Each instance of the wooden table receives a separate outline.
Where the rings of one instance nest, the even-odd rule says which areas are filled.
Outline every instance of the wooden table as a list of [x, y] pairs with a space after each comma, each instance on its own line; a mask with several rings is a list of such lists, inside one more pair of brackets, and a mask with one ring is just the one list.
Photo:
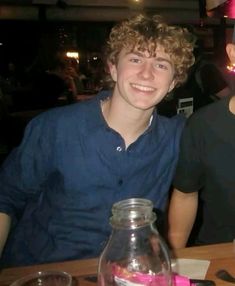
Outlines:
[[178, 258], [184, 258], [201, 259], [210, 260], [211, 262], [207, 272], [206, 279], [214, 280], [217, 286], [223, 286], [227, 285], [228, 286], [233, 284], [225, 282], [215, 277], [215, 273], [220, 269], [224, 269], [228, 270], [231, 274], [235, 276], [235, 244], [231, 243], [223, 243], [221, 244], [217, 244], [197, 247], [193, 247], [181, 249], [175, 252], [175, 256]]
[[[85, 276], [94, 275], [96, 274], [98, 263], [98, 259], [89, 259], [87, 260], [79, 260], [57, 263], [38, 265], [26, 267], [20, 267], [4, 269], [0, 272], [0, 286], [8, 286], [12, 282], [17, 279], [23, 276], [37, 271], [48, 270], [60, 270], [65, 271], [69, 273], [79, 281], [78, 286], [93, 286], [96, 284], [85, 280]], [[224, 244], [210, 245], [206, 246], [185, 248], [180, 250], [175, 251], [174, 256], [178, 258], [207, 259], [205, 260], [211, 260], [211, 261], [206, 277], [208, 279], [214, 280], [217, 286], [233, 285], [230, 283], [224, 282], [216, 278], [214, 274], [218, 269], [223, 268], [228, 269], [235, 277], [235, 251], [233, 243], [226, 243]]]

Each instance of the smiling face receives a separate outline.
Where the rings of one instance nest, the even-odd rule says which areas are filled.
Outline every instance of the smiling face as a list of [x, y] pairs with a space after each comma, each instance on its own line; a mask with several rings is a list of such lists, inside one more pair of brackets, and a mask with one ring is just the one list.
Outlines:
[[125, 49], [122, 50], [119, 55], [117, 64], [109, 64], [110, 73], [114, 81], [115, 81], [114, 96], [118, 96], [128, 104], [136, 109], [145, 110], [153, 109], [166, 95], [170, 91], [172, 90], [175, 84], [174, 79], [174, 68], [169, 56], [164, 51], [162, 47], [158, 47], [154, 56], [150, 56], [147, 51], [143, 52], [136, 49], [133, 51], [129, 52]]

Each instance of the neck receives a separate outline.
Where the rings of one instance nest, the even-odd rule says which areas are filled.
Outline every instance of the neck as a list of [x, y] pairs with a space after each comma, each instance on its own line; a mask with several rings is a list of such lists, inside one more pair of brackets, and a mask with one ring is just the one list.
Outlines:
[[102, 112], [105, 119], [110, 128], [114, 129], [116, 131], [121, 135], [125, 142], [126, 148], [135, 141], [136, 141], [139, 136], [147, 129], [150, 123], [150, 120], [153, 110], [144, 111], [140, 110], [136, 110], [135, 108], [127, 108], [127, 103], [123, 104], [117, 103], [115, 97], [111, 96], [110, 98], [102, 102]]

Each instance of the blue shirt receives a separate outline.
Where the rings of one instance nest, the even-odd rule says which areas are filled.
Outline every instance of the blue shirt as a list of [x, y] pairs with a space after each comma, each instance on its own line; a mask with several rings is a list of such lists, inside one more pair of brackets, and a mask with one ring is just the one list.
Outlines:
[[1, 168], [0, 175], [0, 211], [9, 214], [13, 219], [12, 229], [2, 259], [2, 264], [8, 266], [25, 265], [48, 262], [94, 257], [100, 254], [110, 234], [111, 228], [109, 224], [109, 219], [113, 203], [126, 198], [137, 197], [147, 198], [153, 201], [155, 208], [165, 209], [178, 155], [179, 141], [184, 122], [180, 115], [170, 119], [160, 116], [155, 112], [150, 126], [137, 140], [126, 149], [123, 138], [114, 130], [109, 128], [101, 112], [100, 99], [110, 95], [107, 91], [99, 94], [93, 99], [88, 101], [54, 109], [40, 115], [31, 121], [27, 127], [21, 145], [11, 153]]

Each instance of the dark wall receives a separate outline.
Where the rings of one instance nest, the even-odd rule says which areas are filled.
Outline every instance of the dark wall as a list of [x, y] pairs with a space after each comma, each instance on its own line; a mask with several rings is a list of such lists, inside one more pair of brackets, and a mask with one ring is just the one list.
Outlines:
[[52, 54], [58, 49], [65, 49], [70, 48], [77, 49], [84, 58], [89, 54], [93, 52], [101, 52], [105, 42], [113, 23], [80, 22], [69, 22], [65, 23], [57, 22], [23, 21], [0, 21], [0, 41], [2, 44], [0, 47], [0, 73], [5, 72], [8, 62], [11, 61], [15, 63], [20, 69], [26, 69], [37, 61], [43, 61], [46, 66], [48, 60], [50, 60]]

